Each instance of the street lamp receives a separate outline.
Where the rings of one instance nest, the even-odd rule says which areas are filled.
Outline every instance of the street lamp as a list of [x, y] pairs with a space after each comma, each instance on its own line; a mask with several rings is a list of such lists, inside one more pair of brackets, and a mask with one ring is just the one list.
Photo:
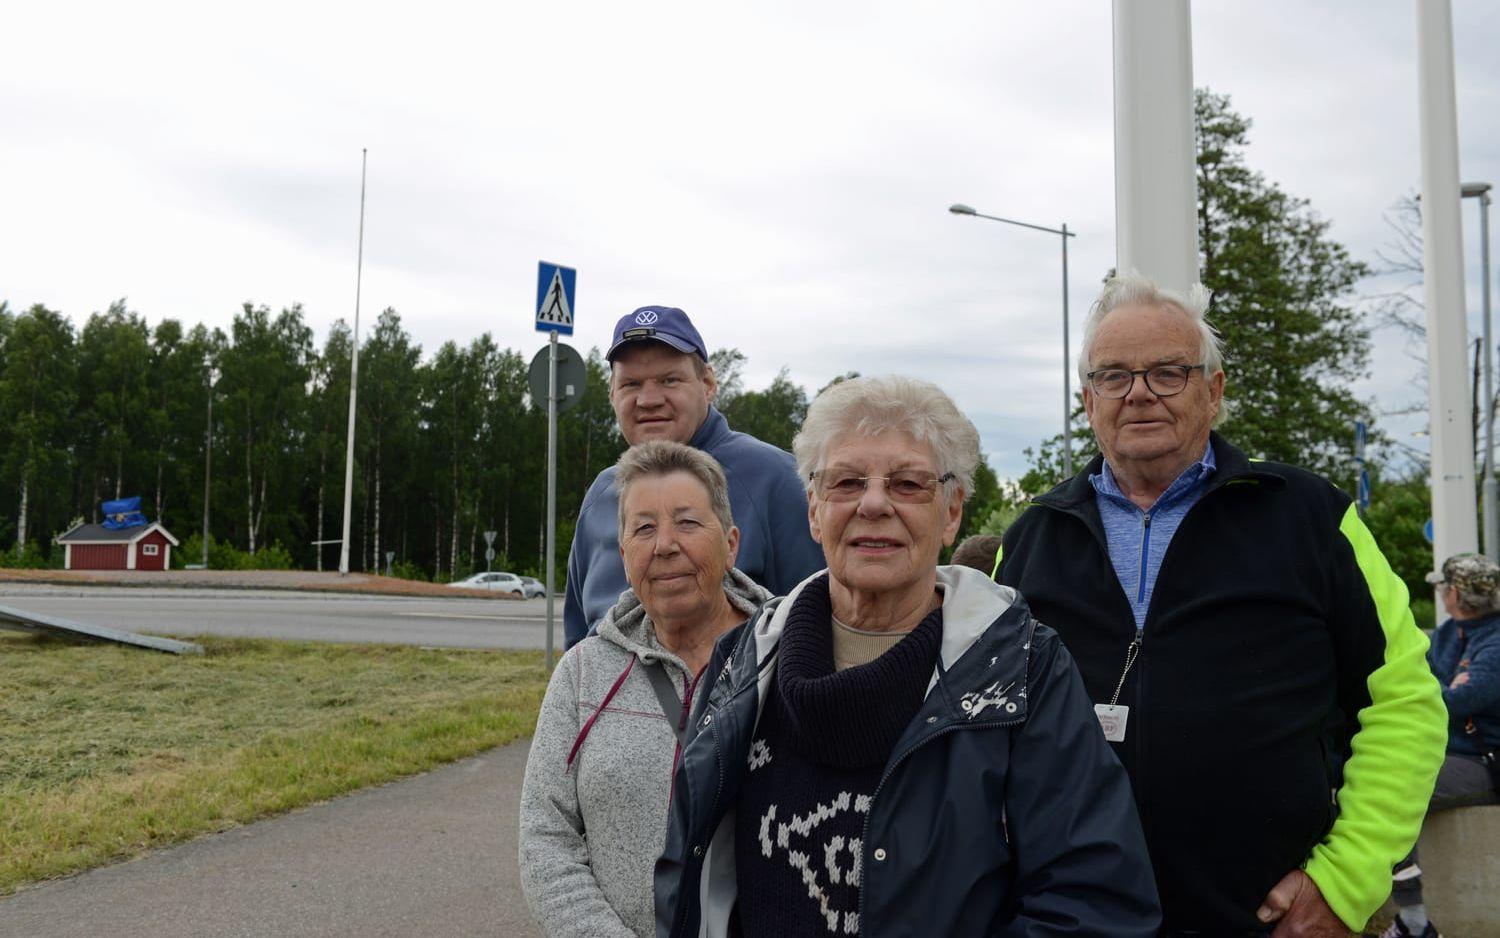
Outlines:
[[965, 204], [950, 205], [949, 211], [954, 214], [978, 217], [1061, 236], [1062, 258], [1062, 310], [1064, 373], [1063, 455], [1065, 476], [1069, 477], [1073, 475], [1071, 436], [1071, 392], [1069, 338], [1068, 267], [1068, 239], [1077, 235], [1069, 230], [1065, 223], [1058, 229], [1008, 219], [982, 213]]
[[1480, 207], [1480, 249], [1483, 286], [1482, 291], [1483, 330], [1482, 341], [1484, 349], [1483, 377], [1485, 408], [1485, 445], [1483, 465], [1484, 476], [1482, 486], [1484, 553], [1493, 560], [1500, 554], [1500, 518], [1497, 514], [1497, 491], [1494, 470], [1494, 401], [1492, 379], [1491, 313], [1488, 232], [1488, 212], [1491, 184], [1487, 182], [1470, 182], [1461, 185], [1461, 198], [1478, 198]]

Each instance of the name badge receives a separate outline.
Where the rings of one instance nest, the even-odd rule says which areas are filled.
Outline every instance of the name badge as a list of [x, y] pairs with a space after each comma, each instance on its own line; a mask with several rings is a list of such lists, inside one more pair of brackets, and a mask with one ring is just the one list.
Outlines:
[[1095, 704], [1094, 709], [1102, 730], [1107, 741], [1114, 742], [1122, 742], [1125, 738], [1129, 711], [1129, 707], [1124, 705], [1117, 705]]

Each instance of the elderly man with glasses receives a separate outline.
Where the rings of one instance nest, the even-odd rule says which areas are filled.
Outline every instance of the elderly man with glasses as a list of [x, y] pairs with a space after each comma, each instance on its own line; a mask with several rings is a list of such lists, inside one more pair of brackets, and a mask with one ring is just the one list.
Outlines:
[[997, 579], [1022, 591], [1038, 618], [1058, 631], [1075, 657], [1105, 733], [1131, 777], [1163, 906], [1163, 935], [1344, 935], [1360, 930], [1390, 890], [1389, 869], [1414, 843], [1444, 750], [1445, 720], [1439, 689], [1424, 663], [1427, 641], [1413, 623], [1406, 590], [1387, 564], [1348, 496], [1318, 476], [1288, 465], [1252, 460], [1212, 430], [1223, 406], [1225, 382], [1218, 336], [1204, 319], [1208, 296], [1200, 286], [1184, 296], [1131, 274], [1110, 280], [1090, 313], [1080, 357], [1086, 411], [1102, 454], [1077, 475], [1039, 498], [1005, 535]]

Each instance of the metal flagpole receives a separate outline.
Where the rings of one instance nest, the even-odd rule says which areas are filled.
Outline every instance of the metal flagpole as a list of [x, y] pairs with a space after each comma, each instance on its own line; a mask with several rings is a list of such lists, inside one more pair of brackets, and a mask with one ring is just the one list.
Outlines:
[[1480, 207], [1480, 245], [1482, 277], [1484, 366], [1483, 379], [1485, 402], [1485, 453], [1483, 463], [1484, 472], [1482, 491], [1484, 534], [1483, 545], [1485, 554], [1493, 560], [1500, 556], [1500, 517], [1497, 513], [1497, 494], [1494, 470], [1494, 400], [1492, 370], [1493, 346], [1491, 336], [1491, 321], [1488, 216], [1490, 200], [1487, 183], [1479, 195]]
[[339, 569], [340, 575], [348, 575], [350, 567], [351, 512], [354, 456], [359, 348], [359, 323], [362, 270], [362, 253], [366, 182], [367, 152], [367, 147], [362, 152], [362, 164], [355, 309], [353, 333], [351, 343], [351, 370], [347, 433], [345, 482], [343, 497], [343, 519]]
[[548, 670], [552, 669], [554, 656], [554, 637], [556, 502], [557, 407], [558, 331], [549, 330], [548, 428], [547, 465], [547, 526], [546, 540], [547, 614], [546, 658]]
[[1064, 429], [1063, 438], [1064, 476], [1070, 479], [1073, 475], [1073, 453], [1071, 437], [1071, 387], [1069, 337], [1068, 245], [1069, 232], [1065, 221], [1061, 227], [1062, 257], [1063, 333], [1064, 379]]
[[211, 456], [213, 427], [212, 420], [212, 406], [215, 383], [214, 370], [211, 366], [208, 374], [209, 380], [207, 410], [207, 422], [205, 438], [205, 477], [202, 549], [201, 563], [206, 570], [209, 562], [211, 475]]

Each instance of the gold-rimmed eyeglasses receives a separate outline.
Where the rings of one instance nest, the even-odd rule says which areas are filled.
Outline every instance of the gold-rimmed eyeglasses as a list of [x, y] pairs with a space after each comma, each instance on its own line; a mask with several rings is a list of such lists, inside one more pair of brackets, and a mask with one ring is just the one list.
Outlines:
[[820, 498], [832, 502], [852, 502], [860, 499], [871, 481], [882, 482], [889, 501], [915, 504], [932, 502], [939, 486], [954, 479], [955, 475], [951, 472], [939, 476], [925, 470], [897, 470], [886, 476], [862, 476], [851, 470], [835, 470], [814, 471], [810, 477]]

